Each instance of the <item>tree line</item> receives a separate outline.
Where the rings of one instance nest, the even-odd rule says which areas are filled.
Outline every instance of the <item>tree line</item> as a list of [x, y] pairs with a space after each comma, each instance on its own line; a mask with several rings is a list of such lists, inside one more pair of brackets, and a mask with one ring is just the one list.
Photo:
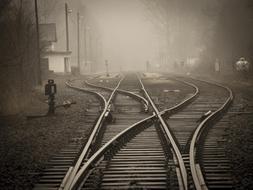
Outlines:
[[33, 1], [27, 0], [1, 0], [0, 3], [0, 64], [0, 104], [0, 114], [6, 114], [19, 113], [22, 108], [27, 102], [29, 99], [29, 95], [34, 87], [38, 84], [38, 75], [37, 70], [38, 68], [36, 32], [35, 19], [33, 10], [34, 6]]
[[245, 57], [249, 62], [253, 63], [253, 4], [252, 0], [213, 0], [211, 1], [195, 0], [142, 0], [146, 8], [147, 17], [153, 24], [162, 37], [165, 49], [165, 54], [171, 59], [168, 61], [179, 60], [183, 60], [187, 57], [192, 56], [196, 56], [200, 58], [199, 69], [210, 70], [210, 66], [214, 63], [216, 59], [219, 59], [223, 66], [224, 72], [231, 72], [234, 63], [241, 57]]

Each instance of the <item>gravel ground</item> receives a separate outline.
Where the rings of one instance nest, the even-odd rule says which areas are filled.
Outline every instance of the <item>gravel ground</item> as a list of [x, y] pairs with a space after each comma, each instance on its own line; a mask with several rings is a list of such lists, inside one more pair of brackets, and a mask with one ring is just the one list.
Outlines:
[[[56, 151], [61, 149], [68, 143], [69, 139], [75, 135], [75, 131], [82, 126], [85, 121], [84, 113], [89, 99], [94, 98], [89, 95], [66, 88], [64, 83], [66, 79], [62, 76], [54, 76], [58, 89], [56, 97], [56, 102], [61, 105], [64, 100], [72, 100], [78, 102], [67, 109], [61, 108], [57, 109], [55, 116], [32, 119], [27, 120], [26, 115], [43, 114], [47, 112], [47, 105], [44, 101], [46, 100], [43, 87], [37, 89], [32, 92], [31, 105], [26, 108], [24, 112], [14, 116], [2, 117], [0, 119], [0, 137], [1, 141], [0, 146], [0, 189], [31, 189], [33, 184], [37, 179], [35, 174], [41, 172], [45, 167], [50, 158], [54, 155]], [[87, 135], [89, 131], [87, 127]]]
[[232, 164], [234, 178], [236, 186], [235, 190], [236, 189], [251, 189], [253, 186], [253, 130], [253, 120], [252, 115], [250, 118], [247, 116], [237, 116], [230, 120], [230, 126], [227, 137], [227, 154], [231, 160], [233, 165]]
[[252, 189], [253, 185], [253, 80], [251, 81], [241, 80], [227, 84], [234, 90], [235, 98], [234, 105], [238, 105], [240, 107], [242, 112], [248, 112], [252, 114], [242, 114], [231, 117], [230, 123], [230, 127], [228, 131], [227, 142], [227, 153], [232, 163], [234, 176], [236, 185], [235, 189]]

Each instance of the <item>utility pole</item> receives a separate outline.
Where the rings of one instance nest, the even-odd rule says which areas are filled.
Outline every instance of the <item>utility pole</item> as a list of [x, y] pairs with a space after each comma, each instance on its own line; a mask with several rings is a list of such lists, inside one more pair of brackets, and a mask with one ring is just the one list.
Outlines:
[[80, 75], [80, 16], [78, 11], [77, 16], [77, 57], [78, 69]]
[[68, 10], [68, 5], [69, 4], [65, 3], [65, 15], [66, 29], [66, 51], [69, 51], [69, 37], [68, 22], [68, 15], [70, 12], [69, 8]]
[[87, 66], [87, 34], [86, 29], [86, 25], [85, 23], [84, 30], [84, 56], [85, 66]]
[[37, 0], [35, 0], [35, 9], [36, 25], [36, 29], [37, 45], [37, 57], [38, 61], [37, 70], [38, 84], [41, 85], [42, 85], [41, 70], [40, 52], [40, 39], [39, 26], [38, 15], [38, 11]]
[[92, 46], [91, 41], [91, 37], [90, 30], [91, 30], [89, 26], [85, 26], [85, 43], [84, 41], [85, 49], [85, 56], [86, 64], [84, 65], [89, 66], [90, 66], [90, 72], [92, 72], [92, 65], [91, 61], [92, 57], [91, 50], [92, 52], [91, 47], [92, 49], [91, 44]]
[[92, 70], [93, 64], [92, 63], [93, 59], [92, 52], [92, 39], [91, 30], [92, 29], [88, 28], [88, 41], [89, 39], [88, 44], [89, 42], [88, 47], [88, 51], [89, 49], [88, 54], [90, 66], [90, 71], [92, 74], [93, 68]]
[[106, 76], [109, 76], [108, 64], [108, 60], [105, 60], [106, 72]]

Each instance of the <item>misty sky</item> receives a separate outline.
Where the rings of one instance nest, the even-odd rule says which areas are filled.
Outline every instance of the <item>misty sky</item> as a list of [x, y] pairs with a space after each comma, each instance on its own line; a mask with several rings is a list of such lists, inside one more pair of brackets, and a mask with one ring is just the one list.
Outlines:
[[125, 68], [126, 63], [129, 68], [138, 68], [136, 69], [144, 68], [146, 60], [150, 60], [154, 58], [155, 51], [157, 51], [154, 42], [155, 38], [154, 31], [150, 22], [145, 19], [144, 7], [142, 3], [138, 0], [133, 0], [129, 1], [123, 0], [108, 0], [104, 1], [98, 0], [84, 0], [83, 3], [98, 23], [101, 32], [103, 43], [103, 54], [105, 59], [108, 59], [110, 65]]

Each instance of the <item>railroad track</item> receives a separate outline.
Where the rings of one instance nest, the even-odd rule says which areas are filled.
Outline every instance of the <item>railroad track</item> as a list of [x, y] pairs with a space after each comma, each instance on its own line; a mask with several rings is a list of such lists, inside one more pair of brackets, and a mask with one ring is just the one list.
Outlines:
[[[187, 78], [187, 81], [194, 85], [199, 92], [193, 103], [190, 104], [186, 107], [178, 112], [176, 112], [172, 115], [163, 117], [165, 118], [170, 130], [175, 138], [182, 154], [188, 173], [188, 185], [190, 189], [231, 189], [233, 186], [233, 179], [231, 171], [231, 167], [229, 159], [226, 155], [223, 135], [228, 127], [228, 116], [222, 117], [225, 111], [226, 111], [233, 99], [232, 91], [226, 87], [218, 84], [197, 80]], [[217, 120], [222, 118], [217, 124], [216, 125]], [[180, 80], [186, 80], [181, 78]]]
[[[233, 98], [232, 93], [228, 88], [214, 84], [207, 83], [202, 81], [191, 80], [191, 83], [180, 80], [183, 83], [192, 87], [195, 91], [191, 95], [175, 106], [162, 110], [158, 110], [149, 93], [145, 88], [141, 79], [139, 79], [139, 86], [133, 76], [131, 75], [120, 81], [115, 89], [108, 87], [97, 86], [86, 81], [87, 86], [112, 92], [110, 97], [106, 101], [101, 94], [97, 93], [104, 102], [104, 114], [110, 115], [117, 119], [104, 119], [105, 128], [100, 124], [90, 138], [93, 143], [85, 152], [81, 158], [77, 167], [70, 167], [61, 185], [60, 189], [133, 189], [137, 188], [156, 189], [201, 189], [221, 187], [229, 187], [230, 184], [224, 185], [228, 178], [223, 175], [217, 176], [207, 169], [214, 167], [205, 163], [211, 163], [207, 155], [211, 155], [209, 151], [215, 150], [210, 143], [212, 143], [212, 137], [215, 132], [211, 132], [215, 127], [211, 128], [217, 120], [227, 108]], [[205, 85], [215, 86], [228, 95], [224, 98], [217, 98], [214, 103], [214, 99], [210, 100], [210, 95]], [[211, 180], [226, 179], [221, 181], [213, 186]], [[148, 105], [153, 111], [153, 116], [146, 112]], [[140, 86], [146, 99], [138, 95]], [[37, 188], [45, 189], [42, 185]], [[55, 186], [50, 189], [59, 189]], [[134, 93], [128, 91], [128, 90], [136, 91]], [[96, 93], [94, 90], [88, 92]], [[205, 117], [200, 117], [207, 113]]]
[[[34, 189], [58, 189], [60, 186], [66, 174], [72, 166], [76, 161], [77, 157], [80, 153], [80, 151], [83, 147], [84, 143], [86, 143], [85, 138], [84, 138], [87, 132], [87, 128], [92, 129], [94, 128], [94, 121], [98, 120], [99, 114], [106, 104], [106, 98], [99, 93], [89, 89], [78, 87], [76, 87], [81, 85], [82, 81], [76, 80], [66, 82], [67, 86], [76, 90], [84, 92], [89, 94], [89, 101], [86, 106], [85, 115], [86, 121], [82, 129], [76, 131], [76, 136], [70, 140], [69, 144], [57, 153], [52, 158], [49, 162], [47, 167], [44, 171], [38, 182], [35, 185]], [[90, 130], [89, 134], [91, 136], [92, 130]], [[105, 97], [107, 95], [104, 91]]]
[[[84, 88], [77, 87], [72, 84], [79, 84], [80, 86], [80, 81], [72, 81], [67, 83], [68, 86], [77, 90], [83, 91], [87, 93], [95, 95], [98, 99], [94, 107], [94, 111], [97, 113], [103, 111], [99, 118], [86, 119], [92, 122], [96, 121], [96, 123], [93, 127], [93, 131], [91, 131], [89, 140], [83, 148], [82, 152], [80, 152], [80, 141], [78, 146], [76, 147], [71, 144], [67, 147], [68, 151], [68, 155], [66, 156], [65, 148], [62, 154], [61, 151], [56, 157], [51, 160], [49, 165], [53, 166], [45, 171], [39, 182], [35, 185], [35, 189], [54, 189], [63, 188], [68, 189], [68, 181], [71, 181], [71, 179], [76, 173], [79, 167], [99, 148], [111, 138], [125, 128], [139, 120], [147, 114], [142, 113], [142, 110], [146, 110], [147, 106], [147, 101], [139, 95], [135, 95], [134, 93], [123, 90], [119, 90], [119, 94], [116, 94], [116, 91], [119, 86], [122, 79], [114, 89], [91, 85], [90, 83], [86, 82]], [[98, 104], [98, 100], [100, 101], [100, 105]], [[86, 113], [87, 117], [90, 113]], [[102, 126], [106, 124], [106, 128]], [[116, 102], [113, 105], [112, 102]], [[76, 156], [80, 154], [80, 157]], [[108, 94], [110, 95], [108, 99]], [[103, 110], [100, 109], [103, 107]], [[93, 108], [88, 109], [92, 110]], [[72, 164], [75, 163], [75, 166]]]
[[213, 83], [217, 88], [223, 89], [226, 93], [225, 99], [217, 96], [221, 96], [221, 94], [216, 94], [216, 100], [214, 106], [218, 105], [217, 109], [213, 108], [212, 113], [202, 120], [194, 132], [191, 140], [189, 152], [190, 165], [191, 171], [191, 175], [193, 179], [194, 185], [196, 189], [232, 189], [234, 186], [233, 176], [232, 176], [230, 160], [226, 154], [223, 135], [225, 135], [225, 131], [229, 128], [228, 121], [228, 115], [224, 116], [225, 113], [229, 108], [234, 98], [231, 89], [225, 86]]
[[[161, 115], [152, 101], [140, 80], [142, 90], [148, 99], [155, 114], [144, 119], [132, 125], [114, 137], [96, 152], [92, 156], [79, 171], [75, 177], [72, 183], [71, 189], [76, 189], [80, 188], [87, 189], [125, 189], [132, 188], [165, 189], [187, 189], [187, 175], [182, 156]], [[195, 95], [182, 102], [185, 104], [192, 99]], [[172, 110], [168, 109], [167, 111], [173, 111], [176, 107]]]
[[[98, 86], [96, 85], [94, 85], [88, 82], [89, 80], [90, 79], [85, 80], [79, 79], [72, 81], [73, 87], [79, 87], [77, 86], [82, 87], [80, 88], [87, 90], [83, 92], [92, 92], [100, 94], [106, 101], [110, 98], [111, 94], [118, 82], [119, 82], [120, 78], [115, 79], [117, 80], [117, 82], [115, 86], [114, 84], [114, 88], [108, 88], [106, 87], [102, 88], [98, 88]], [[108, 85], [107, 82], [106, 84]]]
[[[94, 121], [98, 120], [100, 109], [106, 105], [106, 99], [102, 95], [96, 92], [90, 91], [82, 88], [74, 87], [73, 84], [77, 85], [81, 81], [73, 81], [65, 83], [70, 87], [80, 91], [84, 91], [89, 94], [89, 101], [86, 106], [87, 108], [84, 114], [86, 119], [84, 120], [86, 121], [82, 128], [76, 131], [76, 136], [70, 140], [69, 144], [65, 147], [55, 154], [49, 162], [47, 167], [44, 171], [37, 184], [36, 183], [34, 189], [57, 189], [57, 187], [60, 187], [62, 181], [69, 169], [73, 164], [76, 160], [76, 158], [82, 148], [84, 143], [85, 143], [84, 138], [87, 133], [87, 128], [92, 129], [94, 125]], [[91, 134], [92, 131], [88, 132]]]

